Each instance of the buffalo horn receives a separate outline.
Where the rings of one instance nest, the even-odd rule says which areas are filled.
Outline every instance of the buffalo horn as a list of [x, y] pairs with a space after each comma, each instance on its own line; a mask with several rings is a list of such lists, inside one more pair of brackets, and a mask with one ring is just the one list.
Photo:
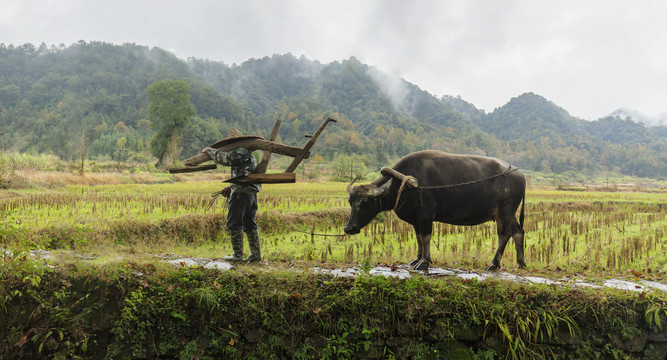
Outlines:
[[347, 190], [348, 194], [351, 194], [353, 189], [353, 185], [359, 177], [354, 178], [352, 181], [351, 181], [347, 187]]
[[369, 196], [373, 197], [377, 197], [382, 195], [389, 190], [392, 181], [391, 180], [386, 181], [383, 185], [378, 188], [375, 189], [370, 192]]

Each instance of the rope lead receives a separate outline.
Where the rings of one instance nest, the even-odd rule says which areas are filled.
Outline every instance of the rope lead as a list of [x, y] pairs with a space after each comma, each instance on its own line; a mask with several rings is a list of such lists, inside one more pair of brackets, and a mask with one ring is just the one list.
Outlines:
[[398, 191], [394, 208], [392, 209], [395, 211], [398, 209], [399, 201], [406, 184], [410, 179], [414, 179], [415, 181], [417, 180], [413, 177], [409, 175], [407, 175], [402, 179], [401, 184]]

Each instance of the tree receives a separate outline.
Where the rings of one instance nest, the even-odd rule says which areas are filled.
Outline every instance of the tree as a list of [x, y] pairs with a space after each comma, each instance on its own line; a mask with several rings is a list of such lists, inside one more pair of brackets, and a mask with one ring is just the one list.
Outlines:
[[152, 126], [157, 132], [151, 140], [151, 151], [154, 156], [158, 158], [157, 166], [163, 165], [165, 158], [168, 154], [168, 150], [178, 148], [183, 129], [187, 126], [190, 120], [196, 113], [194, 106], [190, 101], [189, 86], [187, 83], [181, 80], [164, 80], [151, 84], [148, 88], [148, 98], [149, 102], [148, 111], [148, 117], [151, 122]]
[[363, 178], [368, 172], [367, 168], [360, 156], [356, 155], [349, 155], [343, 152], [344, 153], [337, 153], [334, 157], [332, 165], [333, 169], [333, 179], [339, 181], [351, 180], [355, 177]]
[[84, 164], [86, 156], [87, 156], [90, 143], [90, 141], [86, 133], [86, 129], [84, 127], [81, 132], [79, 148], [80, 166], [80, 174], [83, 175], [84, 173]]
[[183, 146], [182, 147], [185, 155], [192, 156], [198, 154], [202, 148], [211, 144], [223, 138], [222, 133], [216, 128], [215, 119], [204, 120], [197, 116], [194, 116], [189, 125], [184, 129], [182, 139]]
[[387, 162], [389, 161], [385, 147], [380, 141], [376, 141], [375, 144], [374, 165], [378, 168], [380, 168], [384, 166], [388, 166]]
[[116, 144], [118, 149], [118, 164], [117, 169], [120, 173], [120, 165], [122, 154], [122, 153], [124, 150], [127, 143], [127, 139], [125, 137], [121, 137], [117, 140]]

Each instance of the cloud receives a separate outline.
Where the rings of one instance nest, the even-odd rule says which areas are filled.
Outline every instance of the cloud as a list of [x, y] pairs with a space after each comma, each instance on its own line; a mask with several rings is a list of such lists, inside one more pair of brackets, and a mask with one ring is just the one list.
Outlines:
[[354, 57], [391, 75], [400, 76], [435, 95], [457, 95], [488, 111], [525, 92], [535, 92], [562, 106], [574, 115], [589, 118], [601, 117], [621, 106], [636, 108], [648, 114], [665, 113], [664, 99], [667, 95], [667, 67], [663, 64], [667, 54], [667, 29], [662, 18], [667, 11], [667, 1], [651, 0], [630, 3], [620, 0], [563, 1], [497, 0], [368, 0], [364, 1], [278, 0], [221, 1], [211, 0], [113, 0], [4, 0], [0, 20], [0, 42], [7, 44], [71, 44], [80, 40], [157, 46], [173, 52], [181, 58], [198, 57], [233, 64], [253, 58], [289, 53], [325, 63]]

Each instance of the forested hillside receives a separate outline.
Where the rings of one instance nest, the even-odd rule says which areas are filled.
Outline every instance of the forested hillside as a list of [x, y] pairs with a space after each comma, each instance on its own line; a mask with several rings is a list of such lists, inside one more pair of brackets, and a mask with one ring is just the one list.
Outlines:
[[495, 137], [487, 135], [450, 107], [442, 104], [437, 98], [400, 79], [393, 79], [374, 68], [364, 65], [354, 58], [325, 65], [288, 54], [249, 60], [238, 66], [230, 66], [205, 60], [190, 59], [188, 63], [195, 73], [218, 89], [222, 93], [230, 96], [247, 106], [258, 116], [263, 127], [270, 128], [275, 118], [281, 118], [292, 131], [280, 134], [287, 143], [302, 142], [302, 136], [315, 128], [326, 115], [340, 120], [339, 126], [328, 130], [318, 147], [327, 157], [342, 149], [353, 153], [366, 154], [382, 151], [390, 157], [402, 156], [412, 151], [431, 148], [456, 152], [481, 153], [498, 153], [503, 146]]
[[152, 130], [146, 116], [147, 101], [146, 90], [150, 84], [163, 79], [185, 79], [190, 85], [191, 100], [197, 109], [197, 115], [184, 135], [184, 145], [201, 142], [210, 143], [220, 138], [220, 134], [238, 124], [247, 128], [255, 125], [257, 116], [229, 97], [221, 94], [209, 85], [196, 79], [185, 63], [162, 49], [131, 45], [116, 46], [111, 44], [80, 42], [68, 47], [35, 46], [28, 44], [18, 47], [0, 45], [0, 125], [1, 129], [0, 148], [5, 151], [53, 153], [65, 159], [78, 158], [83, 150], [92, 158], [111, 157], [117, 152], [117, 139], [126, 137], [130, 159], [154, 162], [146, 149]]
[[328, 115], [340, 121], [329, 128], [318, 142], [316, 153], [331, 161], [337, 154], [356, 154], [371, 169], [389, 165], [392, 160], [416, 150], [429, 149], [500, 156], [525, 169], [561, 173], [567, 171], [617, 171], [640, 176], [667, 177], [667, 132], [664, 127], [649, 128], [618, 117], [589, 122], [571, 117], [565, 110], [536, 94], [525, 94], [512, 99], [504, 106], [488, 114], [462, 99], [448, 96], [438, 98], [401, 79], [393, 78], [353, 58], [340, 62], [325, 64], [288, 54], [248, 60], [238, 65], [191, 58], [184, 62], [164, 50], [131, 44], [117, 45], [82, 41], [70, 46], [0, 45], [0, 151], [53, 153], [67, 160], [81, 157], [111, 159], [120, 156], [118, 139], [126, 138], [123, 159], [156, 163], [148, 150], [149, 140], [154, 132], [147, 117], [147, 87], [153, 83], [167, 79], [183, 80], [189, 83], [191, 99], [197, 113], [183, 133], [181, 157], [189, 157], [202, 147], [221, 138], [234, 126], [247, 133], [267, 135], [276, 118], [284, 120], [279, 135], [281, 142], [296, 145], [304, 144], [303, 134], [311, 133]]
[[538, 95], [531, 93], [527, 93], [512, 99], [505, 105], [497, 109], [492, 113], [472, 121], [482, 129], [509, 143], [512, 154], [525, 168], [561, 173], [567, 171], [582, 171], [592, 169], [606, 170], [647, 177], [667, 176], [667, 140], [661, 127], [647, 128], [628, 119], [624, 120], [610, 117], [592, 121], [587, 121], [575, 118], [557, 105]]

